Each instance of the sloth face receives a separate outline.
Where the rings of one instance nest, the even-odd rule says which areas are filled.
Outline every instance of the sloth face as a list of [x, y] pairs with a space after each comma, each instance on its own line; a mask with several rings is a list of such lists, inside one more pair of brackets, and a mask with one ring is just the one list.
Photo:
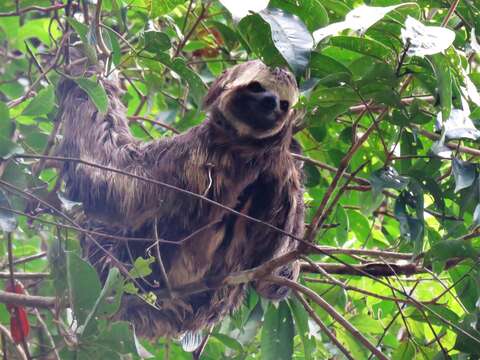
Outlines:
[[298, 100], [298, 89], [293, 75], [286, 70], [278, 68], [271, 69], [258, 60], [248, 62], [232, 67], [219, 77], [212, 85], [205, 101], [207, 108], [216, 108], [236, 131], [239, 136], [261, 139], [277, 134], [291, 120], [293, 112], [292, 107]]
[[288, 100], [282, 99], [274, 92], [266, 89], [258, 81], [254, 81], [244, 87], [236, 90], [230, 100], [229, 109], [231, 114], [239, 121], [243, 122], [253, 129], [261, 132], [270, 130], [275, 128], [283, 123], [290, 108], [290, 104]]

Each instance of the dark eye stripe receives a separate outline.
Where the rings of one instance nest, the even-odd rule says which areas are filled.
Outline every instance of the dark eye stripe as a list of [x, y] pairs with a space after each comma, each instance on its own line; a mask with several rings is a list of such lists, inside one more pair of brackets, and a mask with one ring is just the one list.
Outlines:
[[264, 87], [257, 81], [252, 81], [247, 87], [248, 90], [255, 93], [260, 93], [265, 91]]
[[281, 110], [286, 112], [289, 108], [289, 102], [285, 100], [281, 100], [280, 103], [280, 108]]

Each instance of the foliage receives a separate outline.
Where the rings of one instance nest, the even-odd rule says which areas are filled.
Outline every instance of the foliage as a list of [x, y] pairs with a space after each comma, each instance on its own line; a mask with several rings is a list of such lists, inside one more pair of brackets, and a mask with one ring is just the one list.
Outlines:
[[[19, 348], [2, 335], [3, 350], [31, 358], [49, 353], [62, 359], [143, 357], [191, 359], [180, 341], [163, 339], [153, 343], [137, 339], [129, 323], [111, 320], [123, 296], [135, 296], [135, 287], [114, 270], [102, 285], [94, 269], [79, 256], [78, 229], [71, 215], [82, 206], [64, 199], [57, 169], [49, 167], [48, 156], [59, 135], [55, 89], [68, 57], [61, 44], [80, 42], [90, 62], [104, 61], [107, 76], [117, 71], [124, 87], [123, 102], [127, 107], [133, 133], [142, 140], [174, 135], [200, 123], [205, 117], [200, 104], [208, 84], [228, 66], [256, 57], [273, 66], [288, 66], [295, 74], [303, 92], [297, 107], [306, 113], [295, 135], [304, 151], [308, 232], [306, 237], [320, 246], [303, 258], [301, 284], [287, 301], [275, 304], [262, 300], [251, 290], [241, 309], [213, 329], [201, 359], [311, 359], [334, 358], [370, 359], [372, 350], [364, 340], [390, 359], [471, 359], [480, 357], [479, 266], [480, 184], [478, 166], [480, 130], [480, 87], [478, 34], [480, 1], [420, 1], [376, 0], [365, 2], [349, 0], [273, 0], [268, 1], [109, 0], [85, 1], [14, 0], [0, 2], [0, 216], [2, 268], [13, 270], [1, 278], [22, 280], [29, 294], [58, 301], [53, 311], [28, 309], [31, 332]], [[107, 108], [107, 98], [98, 78], [74, 78], [102, 112]], [[152, 259], [136, 261], [131, 278], [148, 275]], [[0, 305], [0, 323], [8, 328], [12, 315], [5, 305]], [[331, 306], [315, 299], [311, 291]], [[7, 303], [2, 292], [0, 302]], [[14, 268], [8, 254], [16, 261]]]

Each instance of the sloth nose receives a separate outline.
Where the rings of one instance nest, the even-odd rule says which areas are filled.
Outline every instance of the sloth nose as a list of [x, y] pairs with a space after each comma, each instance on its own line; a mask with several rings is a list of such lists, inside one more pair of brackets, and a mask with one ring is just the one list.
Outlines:
[[279, 105], [278, 99], [275, 95], [267, 93], [262, 96], [259, 103], [261, 108], [266, 112], [271, 112], [275, 110]]

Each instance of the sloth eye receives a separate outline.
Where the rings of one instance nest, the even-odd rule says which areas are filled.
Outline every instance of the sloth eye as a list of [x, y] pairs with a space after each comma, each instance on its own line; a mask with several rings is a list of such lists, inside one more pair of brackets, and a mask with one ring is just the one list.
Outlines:
[[252, 81], [247, 87], [248, 90], [254, 93], [260, 93], [265, 91], [265, 90], [261, 84], [257, 81]]
[[281, 100], [279, 106], [280, 104], [280, 109], [285, 112], [289, 109], [289, 102], [285, 100]]

